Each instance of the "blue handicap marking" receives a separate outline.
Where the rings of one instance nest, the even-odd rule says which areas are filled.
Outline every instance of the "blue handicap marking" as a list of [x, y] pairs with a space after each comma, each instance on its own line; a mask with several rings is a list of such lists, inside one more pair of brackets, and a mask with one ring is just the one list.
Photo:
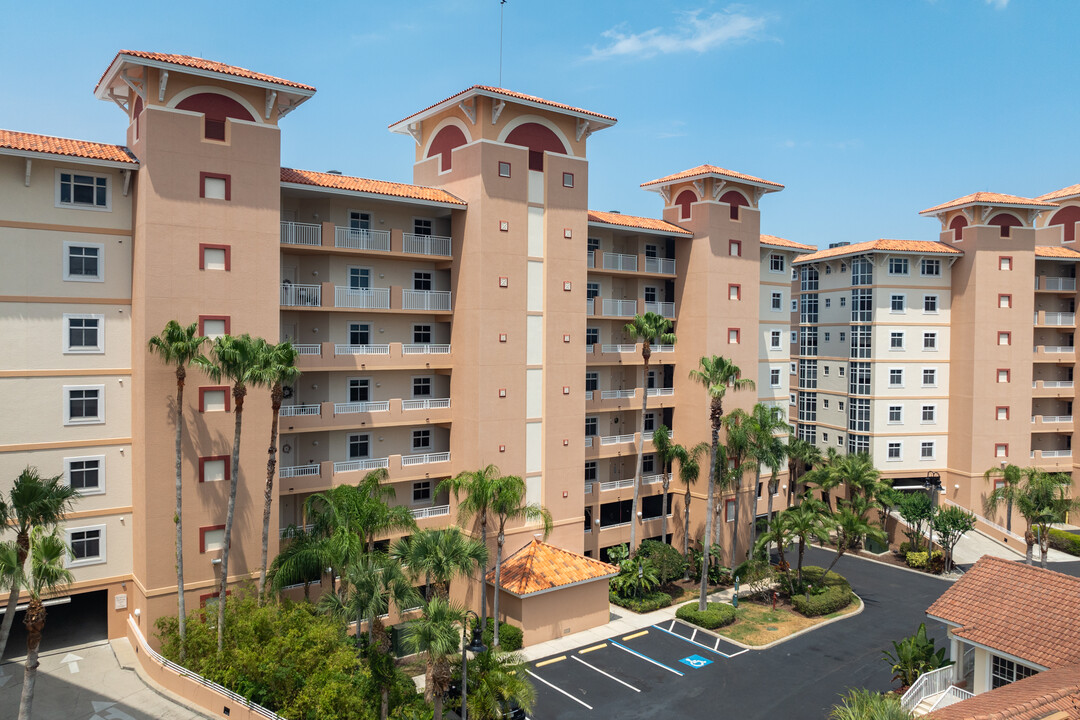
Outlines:
[[713, 661], [697, 655], [692, 655], [682, 659], [679, 661], [695, 669], [700, 668], [712, 663]]

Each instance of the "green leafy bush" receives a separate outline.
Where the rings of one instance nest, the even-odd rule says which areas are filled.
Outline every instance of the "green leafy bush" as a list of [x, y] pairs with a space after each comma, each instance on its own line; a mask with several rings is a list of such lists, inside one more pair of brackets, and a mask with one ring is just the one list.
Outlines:
[[816, 566], [804, 566], [803, 570], [804, 582], [808, 588], [802, 593], [793, 595], [791, 599], [793, 608], [798, 612], [808, 617], [816, 617], [829, 614], [845, 608], [852, 602], [854, 595], [846, 578], [834, 572], [826, 572], [823, 568]]
[[911, 568], [916, 569], [924, 569], [928, 567], [929, 555], [927, 552], [908, 552], [906, 556], [907, 565]]
[[705, 612], [698, 611], [698, 602], [694, 601], [679, 607], [676, 613], [676, 617], [689, 623], [708, 629], [715, 629], [732, 624], [736, 618], [737, 611], [732, 605], [725, 603], [708, 602]]
[[[523, 646], [523, 631], [518, 627], [505, 622], [499, 622], [500, 649], [506, 652], [514, 652], [520, 650]], [[488, 618], [487, 628], [482, 637], [484, 645], [489, 648], [493, 647], [494, 639], [494, 622], [492, 618]], [[470, 620], [473, 628], [477, 625], [477, 620]]]
[[1076, 556], [1080, 556], [1080, 535], [1075, 534], [1054, 528], [1049, 529], [1049, 543], [1051, 547], [1056, 549]]
[[670, 605], [671, 603], [671, 596], [667, 593], [659, 591], [646, 593], [639, 598], [625, 598], [613, 591], [609, 593], [609, 599], [611, 603], [631, 610], [637, 613], [642, 613], [651, 612]]
[[900, 544], [897, 552], [904, 557], [910, 552], [912, 552], [912, 543], [908, 541], [905, 541]]
[[669, 544], [651, 540], [643, 540], [639, 548], [637, 556], [647, 558], [655, 570], [661, 584], [665, 584], [683, 575], [687, 563], [681, 553]]

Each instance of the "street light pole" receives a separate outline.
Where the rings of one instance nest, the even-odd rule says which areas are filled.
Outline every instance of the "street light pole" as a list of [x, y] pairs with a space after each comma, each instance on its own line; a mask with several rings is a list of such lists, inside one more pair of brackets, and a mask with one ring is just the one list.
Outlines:
[[[482, 642], [482, 633], [479, 616], [473, 610], [466, 610], [463, 625], [462, 651], [461, 690], [461, 720], [467, 720], [467, 652], [480, 653], [485, 652], [486, 648]], [[473, 630], [471, 643], [467, 644], [469, 628], [468, 619], [471, 615], [478, 623]]]

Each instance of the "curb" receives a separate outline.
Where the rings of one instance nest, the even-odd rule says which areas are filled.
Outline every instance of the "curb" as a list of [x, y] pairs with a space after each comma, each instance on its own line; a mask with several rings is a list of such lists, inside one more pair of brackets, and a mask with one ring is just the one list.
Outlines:
[[[157, 695], [188, 710], [197, 716], [209, 720], [213, 720], [213, 716], [207, 714], [207, 710], [184, 697], [167, 689], [160, 685], [146, 673], [140, 662], [136, 658], [135, 652], [132, 647], [130, 659], [135, 659], [133, 668], [127, 667], [118, 655], [112, 641], [109, 641], [110, 647], [116, 660], [123, 670], [133, 671], [145, 687]], [[116, 639], [127, 641], [126, 637]], [[125, 649], [121, 654], [127, 654]]]
[[942, 575], [937, 575], [923, 572], [909, 568], [878, 560], [857, 555], [851, 555], [845, 554], [845, 557], [850, 557], [856, 559], [874, 563], [894, 569], [916, 574], [922, 577], [927, 577], [937, 579], [948, 582], [955, 582], [960, 576], [953, 577]]

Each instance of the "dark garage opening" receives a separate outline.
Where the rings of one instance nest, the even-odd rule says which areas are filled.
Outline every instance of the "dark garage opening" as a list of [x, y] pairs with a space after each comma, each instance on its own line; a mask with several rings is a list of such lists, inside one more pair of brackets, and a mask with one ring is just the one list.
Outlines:
[[[108, 636], [107, 601], [107, 590], [71, 595], [70, 602], [46, 605], [46, 620], [39, 652], [45, 653], [69, 647], [107, 640]], [[25, 656], [27, 633], [24, 623], [25, 611], [20, 609], [16, 614], [9, 639], [2, 660], [7, 660]], [[46, 603], [55, 602], [59, 598], [45, 601]], [[8, 596], [4, 592], [3, 600]]]

